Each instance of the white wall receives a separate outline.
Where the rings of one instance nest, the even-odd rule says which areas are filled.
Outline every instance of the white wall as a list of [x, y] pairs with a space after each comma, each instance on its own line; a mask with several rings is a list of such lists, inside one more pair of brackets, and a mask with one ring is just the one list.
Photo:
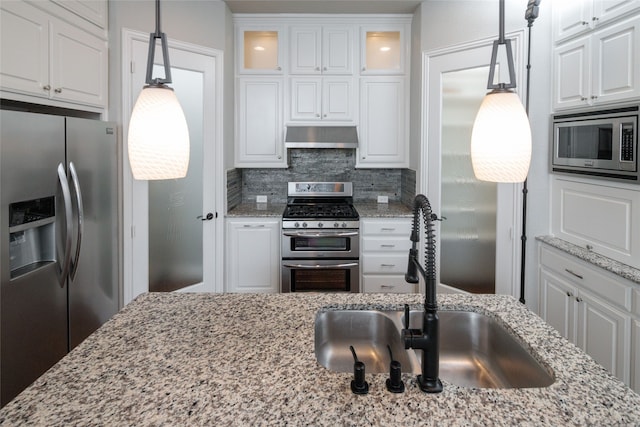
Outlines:
[[[550, 176], [548, 167], [549, 145], [549, 117], [551, 108], [551, 19], [550, 0], [540, 2], [540, 16], [534, 23], [532, 29], [530, 118], [532, 129], [533, 145], [532, 162], [528, 180], [527, 239], [525, 278], [526, 288], [525, 297], [527, 306], [538, 311], [538, 281], [537, 266], [538, 262], [535, 244], [535, 236], [549, 234], [550, 230], [549, 201]], [[429, 51], [488, 38], [498, 38], [498, 0], [424, 0], [418, 11], [421, 24], [420, 51]], [[524, 17], [528, 0], [505, 0], [505, 31], [509, 32], [527, 28], [527, 22]], [[520, 88], [524, 89], [526, 81], [516, 82]], [[419, 79], [420, 75], [413, 73], [412, 80]], [[416, 130], [416, 123], [412, 122], [412, 131]], [[412, 151], [412, 159], [420, 157]], [[421, 93], [412, 89], [412, 95]], [[413, 55], [412, 61], [420, 60]], [[417, 114], [412, 111], [412, 118]], [[412, 101], [412, 107], [416, 104]]]

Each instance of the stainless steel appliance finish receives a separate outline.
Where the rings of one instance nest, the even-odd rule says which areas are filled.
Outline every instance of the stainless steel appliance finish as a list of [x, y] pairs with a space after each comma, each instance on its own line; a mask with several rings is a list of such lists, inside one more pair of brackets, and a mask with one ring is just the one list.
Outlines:
[[0, 114], [0, 211], [1, 319], [0, 398], [3, 406], [114, 314], [120, 306], [118, 279], [117, 146], [114, 124], [94, 120], [3, 110]]
[[357, 128], [354, 126], [288, 126], [285, 138], [285, 146], [288, 148], [357, 148], [358, 144]]
[[553, 116], [553, 129], [551, 167], [554, 172], [577, 174], [640, 183], [640, 171], [638, 167], [638, 125], [640, 114], [640, 105], [636, 105], [604, 110], [593, 110], [571, 113], [558, 114]]
[[295, 182], [288, 185], [288, 203], [283, 215], [282, 254], [282, 292], [299, 292], [306, 291], [329, 292], [359, 292], [359, 216], [352, 204], [352, 183], [320, 182]]

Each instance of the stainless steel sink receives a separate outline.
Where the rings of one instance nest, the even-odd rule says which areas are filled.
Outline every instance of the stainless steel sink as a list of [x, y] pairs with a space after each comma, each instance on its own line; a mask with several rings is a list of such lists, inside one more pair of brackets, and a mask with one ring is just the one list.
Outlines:
[[[552, 371], [538, 362], [522, 342], [510, 333], [495, 319], [479, 313], [464, 311], [440, 311], [440, 378], [458, 386], [484, 388], [512, 388], [545, 387], [555, 382]], [[420, 359], [422, 352], [404, 348], [401, 335], [403, 312], [396, 311], [337, 310], [318, 313], [315, 324], [315, 353], [318, 362], [328, 369], [339, 372], [353, 372], [353, 357], [348, 346], [353, 346], [359, 359], [365, 363], [367, 373], [388, 373], [390, 360], [388, 345], [394, 358], [401, 363], [403, 372], [420, 373]], [[410, 327], [419, 328], [422, 323], [422, 311], [412, 311], [410, 318]]]

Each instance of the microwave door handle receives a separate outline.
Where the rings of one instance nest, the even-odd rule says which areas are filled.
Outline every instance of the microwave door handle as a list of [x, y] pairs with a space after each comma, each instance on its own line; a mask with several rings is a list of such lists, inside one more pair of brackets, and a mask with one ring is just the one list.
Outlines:
[[293, 264], [283, 264], [283, 267], [289, 268], [306, 269], [333, 269], [340, 268], [344, 269], [348, 268], [357, 267], [359, 263], [342, 263], [344, 264], [321, 265], [315, 265]]
[[60, 282], [60, 286], [64, 287], [70, 269], [71, 257], [72, 233], [72, 219], [71, 198], [69, 185], [64, 167], [62, 163], [60, 163], [57, 169], [58, 177], [61, 187], [64, 203], [64, 218], [66, 229], [66, 235], [64, 238], [64, 252], [62, 261], [59, 264]]

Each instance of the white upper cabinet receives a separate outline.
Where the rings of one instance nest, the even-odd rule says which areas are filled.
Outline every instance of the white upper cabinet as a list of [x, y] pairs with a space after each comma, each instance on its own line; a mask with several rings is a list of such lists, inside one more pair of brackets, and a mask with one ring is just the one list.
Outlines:
[[282, 107], [283, 79], [278, 77], [256, 77], [240, 77], [237, 86], [237, 102], [235, 160], [235, 167], [286, 167], [286, 158], [284, 150]]
[[361, 32], [360, 41], [361, 47], [360, 51], [361, 63], [360, 73], [366, 75], [374, 75], [405, 74], [406, 61], [409, 54], [409, 45], [406, 40], [408, 29], [405, 25], [399, 24], [397, 25], [385, 25], [365, 26], [361, 27]]
[[570, 38], [587, 32], [616, 19], [625, 17], [636, 10], [640, 8], [640, 3], [636, 0], [554, 0], [553, 5], [553, 32], [555, 42], [560, 42]]
[[285, 34], [283, 27], [279, 25], [238, 25], [236, 31], [236, 60], [237, 72], [241, 74], [283, 74], [283, 65], [285, 62], [284, 42]]
[[387, 76], [389, 77], [370, 77], [361, 79], [359, 143], [356, 167], [385, 168], [397, 168], [408, 167], [408, 152], [409, 146], [407, 133], [408, 125], [408, 115], [406, 111], [408, 103], [408, 96], [406, 92], [407, 82], [404, 77]]
[[554, 92], [553, 103], [554, 109], [577, 107], [628, 100], [640, 96], [640, 15], [630, 19], [608, 25], [579, 38], [573, 39], [558, 45], [554, 49]]
[[349, 75], [353, 73], [354, 32], [352, 26], [328, 27], [316, 25], [299, 26], [292, 26], [290, 32], [290, 66], [289, 73], [294, 74], [336, 74]]
[[82, 17], [100, 28], [107, 29], [108, 13], [107, 1], [85, 0], [53, 0], [51, 1], [67, 9], [77, 15]]
[[354, 89], [353, 78], [349, 77], [296, 77], [291, 79], [291, 121], [342, 121], [353, 122], [357, 100]]
[[[94, 109], [106, 108], [107, 103], [108, 81], [108, 48], [106, 40], [66, 20], [60, 19], [42, 9], [25, 2], [2, 2], [0, 6], [1, 37], [0, 42], [1, 60], [0, 64], [1, 89], [5, 98], [72, 108], [76, 108], [80, 105]], [[42, 2], [37, 5], [52, 7], [49, 2]]]

